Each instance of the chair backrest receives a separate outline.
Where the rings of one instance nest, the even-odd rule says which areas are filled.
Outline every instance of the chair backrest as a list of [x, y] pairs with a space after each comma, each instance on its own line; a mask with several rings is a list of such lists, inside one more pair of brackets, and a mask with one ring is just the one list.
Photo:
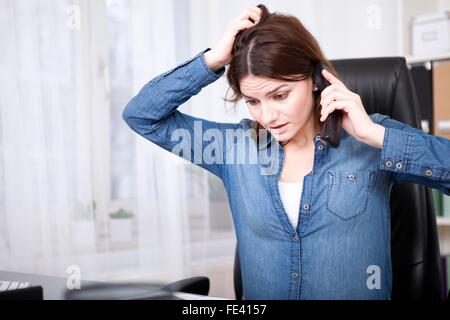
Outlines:
[[[440, 300], [440, 282], [439, 245], [434, 207], [432, 197], [431, 190], [421, 185], [409, 183], [403, 183], [392, 187], [390, 202], [391, 214], [391, 249], [393, 270], [392, 299], [423, 299]], [[411, 75], [404, 58], [400, 57], [388, 57], [384, 58], [371, 58], [336, 60], [331, 61], [349, 89], [359, 94], [368, 114], [381, 113], [416, 128], [421, 128], [419, 105]], [[242, 298], [242, 285], [238, 251], [236, 247], [234, 271], [234, 282], [236, 299]]]

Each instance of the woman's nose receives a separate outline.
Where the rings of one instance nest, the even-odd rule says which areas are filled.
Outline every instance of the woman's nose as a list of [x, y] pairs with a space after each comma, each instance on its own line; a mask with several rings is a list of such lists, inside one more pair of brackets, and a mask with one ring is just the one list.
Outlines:
[[265, 108], [264, 110], [263, 108], [262, 122], [266, 127], [275, 122], [278, 116], [278, 112], [269, 108]]

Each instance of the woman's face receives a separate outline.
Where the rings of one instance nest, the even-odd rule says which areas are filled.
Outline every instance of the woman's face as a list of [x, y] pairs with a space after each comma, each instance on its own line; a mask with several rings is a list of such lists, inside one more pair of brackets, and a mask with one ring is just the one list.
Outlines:
[[243, 78], [240, 82], [240, 88], [250, 112], [256, 121], [262, 125], [280, 142], [289, 140], [309, 125], [313, 124], [314, 110], [313, 83], [311, 78], [299, 81], [291, 82], [269, 78], [250, 75]]

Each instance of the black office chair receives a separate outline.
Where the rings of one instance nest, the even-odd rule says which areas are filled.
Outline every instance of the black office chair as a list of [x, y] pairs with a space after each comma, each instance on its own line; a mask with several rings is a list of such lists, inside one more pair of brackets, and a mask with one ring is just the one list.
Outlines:
[[[410, 183], [403, 183], [393, 187], [391, 194], [391, 247], [393, 270], [393, 276], [392, 299], [439, 300], [441, 296], [440, 275], [440, 255], [435, 212], [431, 191], [423, 186]], [[368, 114], [381, 113], [416, 128], [421, 128], [421, 120], [418, 101], [411, 76], [404, 58], [398, 57], [381, 58], [349, 59], [331, 61], [349, 89], [360, 95]], [[238, 249], [236, 247], [234, 270], [234, 283], [236, 299], [242, 299], [243, 293]], [[178, 283], [177, 291], [183, 291], [183, 281]]]

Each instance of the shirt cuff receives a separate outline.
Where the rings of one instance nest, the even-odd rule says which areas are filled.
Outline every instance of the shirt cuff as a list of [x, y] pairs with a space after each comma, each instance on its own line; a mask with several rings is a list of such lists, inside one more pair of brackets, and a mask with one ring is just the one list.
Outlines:
[[208, 51], [212, 49], [208, 48], [200, 53], [192, 59], [192, 63], [188, 64], [187, 68], [187, 72], [192, 81], [198, 85], [204, 87], [212, 83], [217, 80], [224, 75], [225, 71], [225, 67], [222, 67], [219, 71], [215, 72], [209, 68], [204, 59], [204, 54]]
[[406, 172], [410, 156], [411, 148], [411, 134], [397, 129], [389, 128], [385, 127], [385, 132], [383, 144], [381, 151], [379, 166], [380, 169], [385, 170], [397, 172]]

